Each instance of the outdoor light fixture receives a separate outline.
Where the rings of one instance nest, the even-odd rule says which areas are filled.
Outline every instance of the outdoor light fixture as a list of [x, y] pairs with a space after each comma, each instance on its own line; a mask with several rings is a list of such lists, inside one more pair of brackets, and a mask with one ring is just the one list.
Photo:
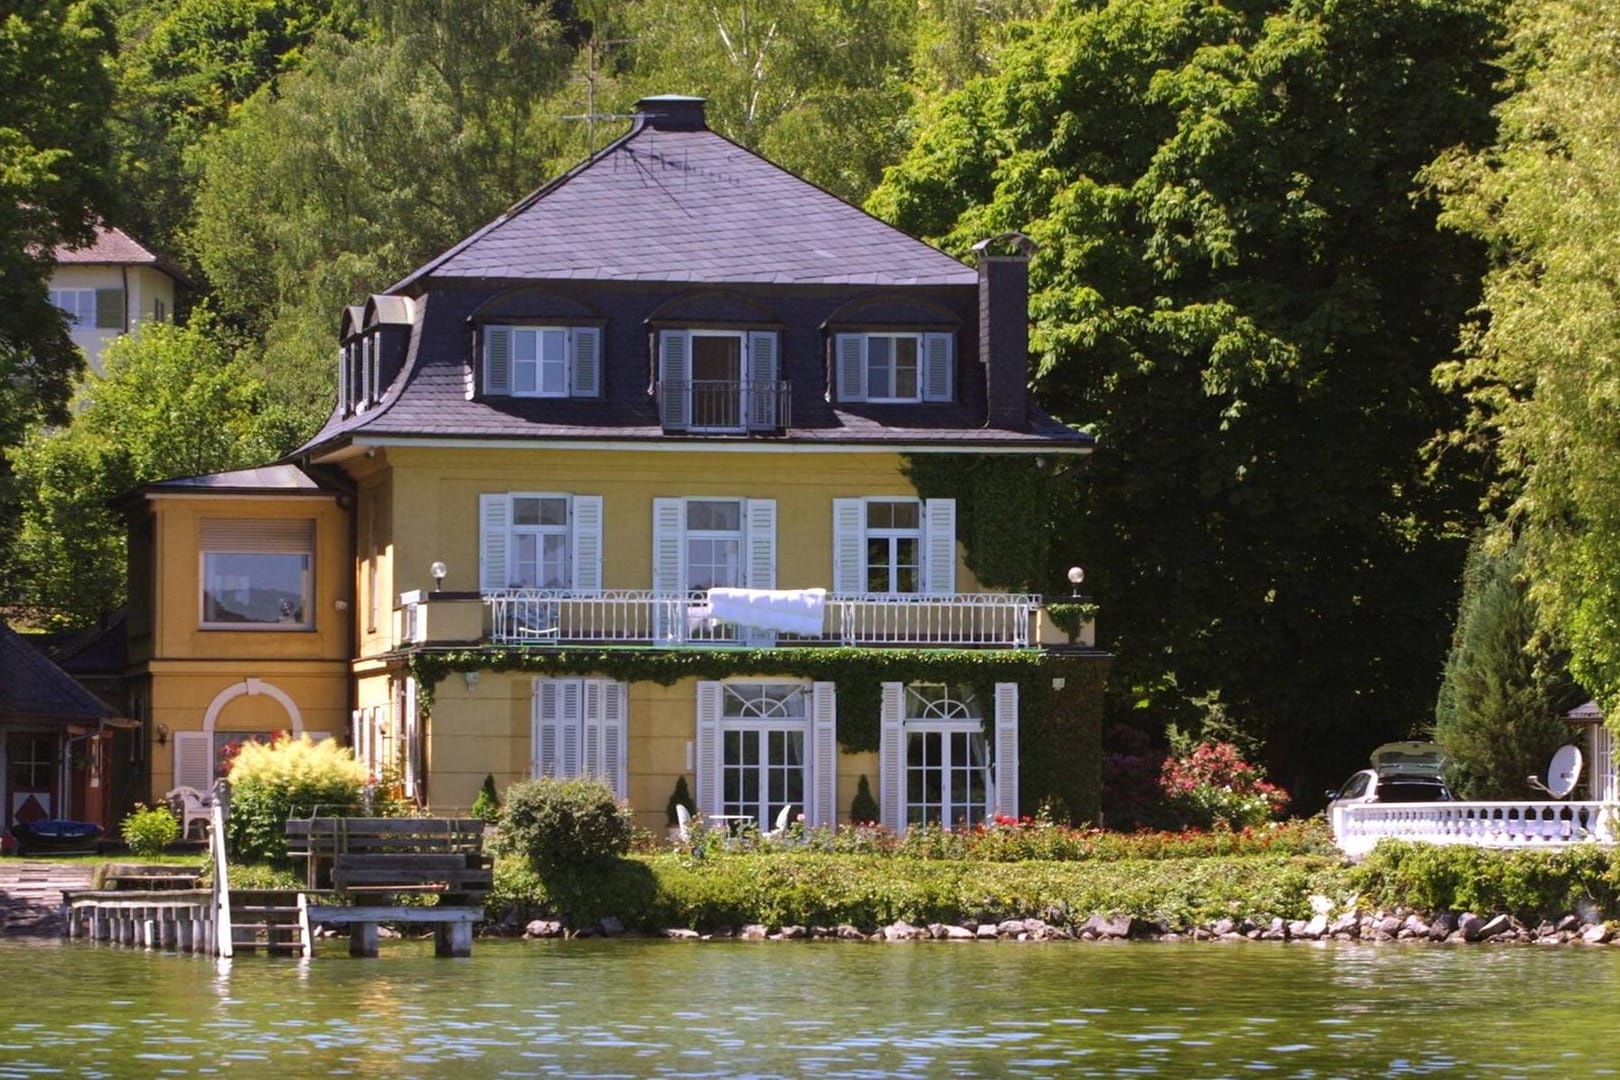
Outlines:
[[156, 727], [156, 743], [161, 747], [167, 745], [169, 734], [169, 729], [165, 724], [159, 723]]
[[1080, 588], [1085, 576], [1083, 569], [1078, 566], [1073, 566], [1068, 570], [1067, 577], [1072, 587], [1072, 595], [1078, 597], [1080, 594]]
[[434, 561], [430, 567], [430, 573], [433, 578], [435, 583], [434, 588], [435, 592], [441, 591], [443, 581], [447, 574], [447, 565], [442, 561]]

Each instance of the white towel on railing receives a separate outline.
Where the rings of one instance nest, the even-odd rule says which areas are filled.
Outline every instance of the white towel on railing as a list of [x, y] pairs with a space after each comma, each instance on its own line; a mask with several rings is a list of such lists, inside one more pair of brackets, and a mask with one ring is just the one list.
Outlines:
[[715, 620], [744, 627], [808, 636], [816, 636], [822, 634], [827, 592], [824, 588], [796, 590], [773, 590], [717, 587], [708, 591], [710, 611]]

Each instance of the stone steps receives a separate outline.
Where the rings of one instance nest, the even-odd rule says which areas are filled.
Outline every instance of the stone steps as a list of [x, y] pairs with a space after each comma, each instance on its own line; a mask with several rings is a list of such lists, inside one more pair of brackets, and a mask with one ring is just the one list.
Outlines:
[[93, 866], [90, 862], [64, 863], [18, 857], [0, 859], [0, 935], [60, 936], [64, 929], [61, 914], [62, 890], [87, 889], [91, 883]]

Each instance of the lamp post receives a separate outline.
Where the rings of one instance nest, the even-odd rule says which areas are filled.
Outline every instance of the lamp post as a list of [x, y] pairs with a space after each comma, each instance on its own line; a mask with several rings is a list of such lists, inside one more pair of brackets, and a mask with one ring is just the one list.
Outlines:
[[1078, 566], [1073, 566], [1068, 570], [1067, 577], [1072, 587], [1072, 596], [1078, 598], [1080, 595], [1080, 587], [1084, 580], [1085, 574], [1083, 569]]
[[442, 561], [434, 561], [430, 567], [430, 574], [434, 580], [434, 592], [442, 591], [442, 587], [443, 581], [447, 574], [447, 565]]

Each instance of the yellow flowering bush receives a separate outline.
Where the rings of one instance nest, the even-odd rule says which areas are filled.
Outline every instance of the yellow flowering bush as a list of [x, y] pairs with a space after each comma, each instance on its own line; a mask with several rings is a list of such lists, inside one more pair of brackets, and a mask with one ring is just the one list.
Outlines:
[[349, 816], [360, 812], [367, 773], [349, 749], [331, 740], [316, 742], [305, 735], [294, 738], [282, 735], [271, 743], [245, 742], [233, 758], [228, 776], [231, 792], [227, 831], [237, 859], [283, 860], [286, 856], [285, 823], [290, 816]]

